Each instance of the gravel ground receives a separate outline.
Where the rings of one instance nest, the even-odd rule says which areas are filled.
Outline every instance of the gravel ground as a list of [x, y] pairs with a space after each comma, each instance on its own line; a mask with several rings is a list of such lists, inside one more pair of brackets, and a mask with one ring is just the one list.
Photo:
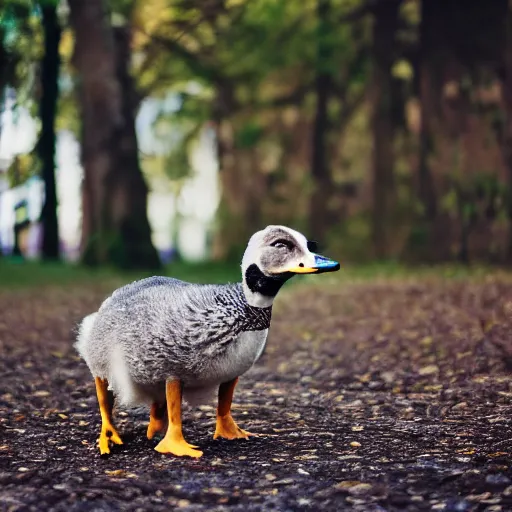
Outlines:
[[115, 419], [125, 445], [113, 449], [110, 457], [100, 458], [96, 443], [100, 423], [92, 377], [72, 347], [72, 328], [82, 316], [96, 309], [107, 290], [99, 286], [21, 291], [0, 294], [0, 510], [16, 511], [233, 510], [246, 512], [259, 510], [452, 511], [512, 511], [512, 278], [498, 275], [479, 281], [416, 279], [331, 285], [290, 287], [280, 296], [275, 307], [268, 348], [256, 366], [239, 380], [233, 414], [243, 428], [265, 435], [247, 440], [213, 441], [215, 408], [184, 409], [184, 430], [187, 440], [205, 451], [199, 461], [162, 455], [153, 450], [158, 440], [146, 440], [147, 409], [117, 410]]

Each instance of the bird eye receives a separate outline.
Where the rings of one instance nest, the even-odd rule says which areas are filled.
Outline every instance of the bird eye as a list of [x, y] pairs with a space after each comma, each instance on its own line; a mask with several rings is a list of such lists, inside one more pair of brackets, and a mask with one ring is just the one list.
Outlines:
[[292, 248], [292, 244], [286, 240], [277, 240], [269, 244], [273, 247], [278, 248], [285, 248], [289, 250], [293, 249]]
[[310, 252], [316, 253], [318, 250], [318, 243], [315, 241], [308, 241], [307, 243], [307, 247]]

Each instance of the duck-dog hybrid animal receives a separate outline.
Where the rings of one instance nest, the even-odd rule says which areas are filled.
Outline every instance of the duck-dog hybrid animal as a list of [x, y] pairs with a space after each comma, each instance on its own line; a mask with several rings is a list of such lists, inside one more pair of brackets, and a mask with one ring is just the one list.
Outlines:
[[186, 442], [182, 433], [181, 405], [183, 398], [193, 405], [212, 398], [213, 392], [218, 391], [218, 406], [214, 438], [247, 439], [251, 434], [238, 427], [230, 413], [233, 394], [239, 376], [248, 371], [261, 355], [265, 347], [271, 316], [273, 300], [283, 284], [295, 274], [319, 273], [339, 270], [339, 263], [314, 253], [317, 245], [310, 242], [300, 233], [284, 226], [269, 226], [252, 236], [242, 259], [242, 283], [222, 285], [199, 285], [165, 277], [152, 277], [134, 282], [116, 290], [102, 304], [98, 311], [84, 318], [80, 325], [76, 348], [87, 364], [95, 380], [102, 422], [99, 444], [100, 454], [110, 454], [110, 443], [123, 444], [113, 424], [112, 411], [115, 397], [126, 406], [150, 404], [150, 420], [146, 435], [151, 440], [157, 432], [165, 435], [155, 448], [158, 452], [199, 458], [203, 453]]

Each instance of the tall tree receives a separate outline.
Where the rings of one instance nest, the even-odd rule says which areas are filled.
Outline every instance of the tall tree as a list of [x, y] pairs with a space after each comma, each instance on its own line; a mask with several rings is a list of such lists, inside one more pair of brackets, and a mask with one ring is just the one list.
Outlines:
[[373, 147], [373, 240], [375, 256], [379, 258], [389, 257], [389, 242], [395, 195], [395, 188], [394, 171], [395, 159], [394, 148], [396, 127], [393, 112], [393, 81], [392, 68], [396, 55], [396, 35], [399, 19], [399, 9], [401, 0], [389, 0], [376, 3], [374, 10], [373, 37], [372, 55], [373, 59], [373, 72], [371, 88], [372, 117], [371, 124]]
[[419, 62], [419, 92], [421, 107], [421, 113], [418, 180], [418, 195], [424, 206], [424, 217], [429, 222], [433, 221], [437, 212], [437, 200], [432, 172], [428, 160], [433, 148], [433, 136], [435, 129], [432, 123], [435, 111], [439, 113], [439, 107], [434, 104], [440, 88], [435, 79], [438, 74], [432, 67], [439, 59], [436, 31], [438, 16], [442, 16], [442, 3], [435, 1], [421, 1], [421, 16]]
[[509, 240], [507, 259], [512, 263], [512, 7], [508, 7], [505, 19], [505, 38], [503, 66], [503, 89], [505, 113], [505, 123], [503, 132], [503, 152], [505, 164], [507, 172], [508, 196]]
[[318, 0], [317, 9], [318, 24], [317, 37], [317, 55], [315, 84], [316, 100], [316, 113], [312, 130], [312, 158], [311, 173], [313, 180], [313, 188], [309, 213], [311, 234], [323, 242], [327, 226], [327, 212], [332, 183], [328, 165], [327, 139], [329, 130], [329, 102], [332, 86], [331, 74], [332, 42], [332, 31], [330, 7], [330, 0]]
[[44, 259], [55, 260], [59, 259], [59, 233], [57, 211], [57, 199], [55, 173], [55, 148], [56, 144], [55, 121], [58, 97], [59, 93], [58, 83], [60, 63], [59, 46], [61, 31], [57, 14], [57, 7], [55, 2], [41, 3], [42, 21], [44, 33], [44, 52], [41, 69], [41, 94], [39, 106], [42, 129], [37, 149], [42, 163], [42, 175], [45, 191], [45, 199], [41, 214], [41, 219], [43, 231], [42, 248], [42, 255]]
[[73, 58], [79, 77], [80, 102], [82, 113], [82, 158], [84, 170], [83, 193], [83, 226], [82, 241], [83, 261], [89, 264], [112, 264], [125, 268], [159, 268], [160, 261], [151, 239], [151, 232], [147, 214], [147, 186], [140, 170], [134, 124], [134, 103], [132, 82], [128, 71], [129, 59], [129, 41], [124, 37], [117, 37], [117, 49], [112, 27], [108, 19], [105, 4], [102, 0], [69, 0], [70, 18], [75, 34], [75, 49]]

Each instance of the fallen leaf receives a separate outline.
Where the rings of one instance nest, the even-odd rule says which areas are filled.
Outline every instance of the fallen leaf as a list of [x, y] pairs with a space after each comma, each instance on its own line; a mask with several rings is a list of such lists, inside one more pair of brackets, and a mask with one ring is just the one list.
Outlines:
[[115, 470], [105, 470], [105, 473], [110, 476], [125, 476], [127, 475], [127, 471], [123, 469], [119, 469]]
[[439, 372], [439, 367], [436, 365], [431, 364], [433, 365], [428, 365], [421, 368], [418, 370], [419, 375], [426, 376], [435, 374]]
[[50, 392], [45, 390], [40, 390], [33, 393], [33, 396], [38, 397], [46, 397], [50, 395]]

